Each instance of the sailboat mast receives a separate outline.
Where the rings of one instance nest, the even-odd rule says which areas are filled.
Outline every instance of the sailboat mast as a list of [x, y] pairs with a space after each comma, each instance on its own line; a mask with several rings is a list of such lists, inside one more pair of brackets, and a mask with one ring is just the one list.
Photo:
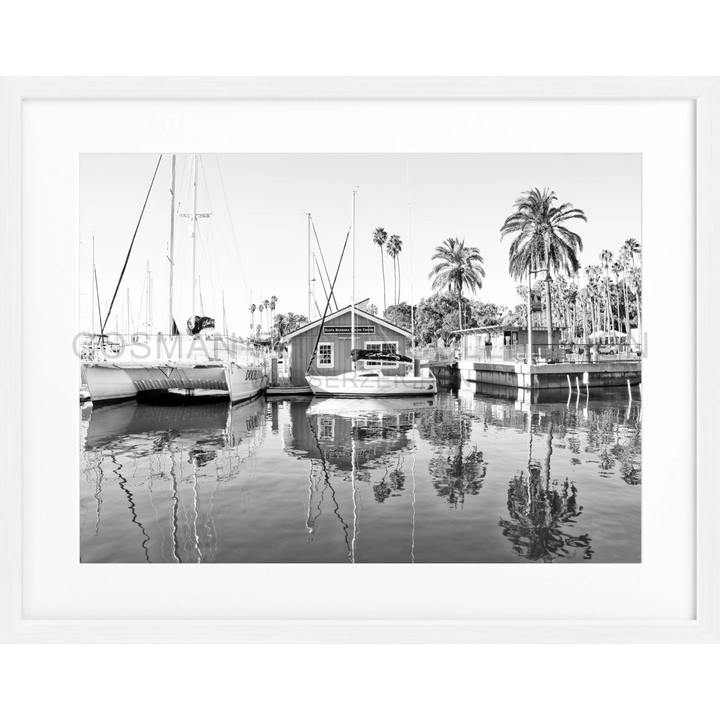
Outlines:
[[192, 314], [193, 323], [196, 315], [195, 297], [196, 293], [196, 241], [197, 219], [197, 155], [193, 155], [193, 164], [192, 168], [193, 176], [192, 222], [192, 233], [191, 237], [192, 241]]
[[308, 320], [312, 322], [312, 302], [311, 279], [311, 215], [308, 211], [307, 216], [307, 240], [308, 258], [307, 256], [308, 263], [307, 272], [308, 294]]
[[[354, 189], [352, 196], [352, 284], [351, 307], [351, 354], [355, 347], [355, 272], [355, 200], [357, 189]], [[355, 363], [353, 360], [353, 370], [355, 367]]]
[[168, 317], [169, 327], [169, 335], [172, 336], [173, 332], [173, 283], [174, 261], [174, 226], [175, 206], [174, 202], [175, 188], [175, 177], [176, 157], [173, 153], [171, 157], [170, 192], [170, 217], [169, 240], [169, 313]]
[[95, 239], [93, 234], [92, 236], [92, 263], [91, 286], [91, 334], [95, 335], [94, 334], [94, 320], [95, 312], [94, 314], [95, 292]]

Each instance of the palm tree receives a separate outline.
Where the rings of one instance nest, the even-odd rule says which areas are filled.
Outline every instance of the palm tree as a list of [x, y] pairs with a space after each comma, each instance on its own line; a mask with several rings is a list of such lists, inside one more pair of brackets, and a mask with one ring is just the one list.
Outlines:
[[464, 240], [460, 241], [456, 238], [447, 238], [443, 245], [437, 246], [431, 260], [440, 260], [431, 271], [428, 277], [433, 278], [432, 287], [433, 291], [444, 290], [455, 293], [457, 297], [459, 316], [459, 328], [463, 330], [462, 317], [462, 295], [464, 286], [473, 293], [482, 288], [482, 278], [486, 277], [483, 265], [484, 261], [477, 247], [465, 247]]
[[516, 281], [533, 271], [544, 266], [546, 273], [546, 308], [548, 344], [552, 346], [552, 305], [550, 288], [551, 274], [563, 272], [570, 275], [576, 273], [580, 266], [577, 255], [583, 246], [580, 236], [566, 228], [564, 223], [574, 219], [587, 220], [584, 212], [567, 203], [555, 207], [556, 195], [548, 189], [541, 191], [536, 188], [525, 192], [514, 203], [516, 211], [506, 219], [501, 229], [501, 240], [508, 235], [516, 234], [509, 251], [509, 272]]
[[272, 315], [272, 321], [271, 325], [274, 325], [275, 310], [278, 298], [276, 298], [278, 297], [273, 295], [270, 299], [270, 308]]
[[402, 242], [399, 235], [392, 235], [388, 240], [386, 246], [387, 253], [393, 260], [394, 282], [394, 300], [393, 304], [398, 304], [399, 302], [398, 283], [399, 265], [397, 258], [402, 249]]
[[[632, 263], [633, 273], [631, 274], [635, 275], [635, 265], [634, 258], [636, 253], [639, 257], [641, 254], [641, 247], [638, 241], [634, 238], [630, 238], [624, 242], [623, 246], [630, 258]], [[634, 279], [634, 284], [638, 290], [636, 294], [639, 339], [642, 339], [642, 330], [640, 300], [640, 279], [638, 273], [638, 277]]]
[[263, 303], [263, 307], [266, 313], [267, 319], [267, 324], [268, 330], [270, 329], [269, 310], [270, 306], [270, 302], [267, 298]]
[[384, 310], [387, 310], [386, 299], [384, 267], [384, 259], [383, 248], [388, 238], [387, 233], [383, 228], [379, 227], [374, 230], [373, 237], [373, 242], [379, 247], [381, 254], [381, 261], [383, 281], [383, 290]]
[[613, 261], [613, 255], [611, 251], [607, 250], [603, 250], [600, 255], [601, 265], [606, 270], [606, 296], [605, 300], [606, 308], [606, 312], [605, 316], [606, 322], [606, 331], [609, 333], [613, 328], [613, 322], [610, 298], [609, 277], [609, 271]]
[[639, 334], [641, 333], [642, 322], [641, 319], [641, 285], [640, 268], [633, 268], [630, 270], [629, 281], [629, 290], [635, 295], [637, 311], [638, 315], [637, 319], [637, 323]]
[[257, 309], [257, 307], [254, 303], [252, 304], [251, 304], [249, 308], [251, 315], [251, 330], [253, 329], [254, 325], [254, 313]]
[[629, 253], [625, 246], [623, 246], [620, 251], [619, 255], [622, 268], [623, 278], [623, 291], [625, 310], [625, 331], [628, 337], [630, 337], [630, 330], [629, 311], [627, 275], [629, 257]]
[[613, 275], [615, 276], [615, 294], [618, 330], [621, 331], [620, 299], [620, 291], [619, 278], [622, 271], [622, 264], [619, 260], [614, 262], [612, 266]]
[[599, 297], [599, 293], [598, 289], [601, 272], [599, 266], [590, 265], [585, 268], [587, 279], [587, 295], [590, 307], [591, 329], [591, 335], [600, 330], [600, 311], [599, 302], [596, 306], [596, 301]]

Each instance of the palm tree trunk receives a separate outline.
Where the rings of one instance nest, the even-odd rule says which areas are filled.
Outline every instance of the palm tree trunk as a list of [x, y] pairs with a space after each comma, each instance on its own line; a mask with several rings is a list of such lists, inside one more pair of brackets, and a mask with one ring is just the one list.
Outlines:
[[462, 294], [461, 290], [458, 290], [458, 299], [459, 321], [459, 329], [461, 330], [463, 329], [462, 316]]
[[[549, 347], [553, 345], [552, 318], [551, 283], [550, 273], [548, 272], [546, 276], [546, 318], [548, 326], [547, 329], [547, 342]], [[547, 349], [550, 350], [550, 347]]]
[[397, 259], [395, 256], [393, 259], [394, 282], [394, 302], [393, 304], [397, 305]]
[[[639, 280], [636, 284], [636, 299], [638, 319], [638, 340], [642, 345], [642, 324], [641, 313], [640, 290], [640, 284]], [[635, 270], [634, 259], [634, 254], [632, 255], [633, 261], [633, 270]]]
[[383, 279], [383, 298], [384, 310], [387, 310], [386, 297], [385, 281], [384, 266], [384, 255], [383, 251], [382, 246], [380, 246], [381, 258], [382, 273]]
[[399, 255], [397, 261], [398, 283], [398, 291], [397, 304], [401, 303], [400, 302], [399, 297], [400, 299], [401, 285], [401, 269], [399, 263]]
[[627, 286], [627, 282], [625, 269], [625, 265], [623, 262], [623, 292], [625, 308], [625, 322], [626, 324], [625, 331], [629, 339], [630, 336], [630, 331], [629, 310], [628, 301]]
[[576, 341], [577, 319], [577, 298], [575, 298], [573, 302], [572, 314], [571, 315], [572, 329], [571, 340], [573, 343]]

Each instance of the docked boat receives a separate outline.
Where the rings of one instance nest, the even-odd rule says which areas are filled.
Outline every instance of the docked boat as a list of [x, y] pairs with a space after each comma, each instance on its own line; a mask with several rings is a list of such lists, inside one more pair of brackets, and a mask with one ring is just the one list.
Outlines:
[[[305, 376], [306, 381], [315, 396], [363, 397], [414, 396], [433, 395], [437, 393], [437, 381], [429, 372], [427, 376], [415, 372], [415, 362], [412, 358], [393, 352], [384, 351], [382, 342], [377, 344], [379, 348], [356, 349], [356, 318], [354, 281], [355, 275], [354, 259], [355, 229], [355, 190], [352, 197], [352, 253], [353, 263], [352, 276], [353, 280], [352, 299], [350, 309], [351, 324], [350, 331], [350, 357], [352, 361], [352, 367], [350, 371], [334, 375], [321, 373], [319, 367], [315, 367], [315, 373], [311, 373], [313, 362], [318, 355], [318, 350], [330, 303], [329, 298], [316, 338], [315, 345]], [[383, 373], [383, 367], [393, 368], [393, 372], [387, 374]], [[396, 368], [405, 368], [405, 373], [397, 372]]]
[[411, 358], [391, 353], [383, 353], [353, 349], [351, 355], [354, 366], [359, 362], [372, 362], [373, 366], [332, 376], [324, 375], [308, 375], [306, 378], [315, 396], [357, 397], [431, 396], [437, 394], [437, 381], [433, 376], [424, 377], [411, 374], [401, 375], [383, 375], [382, 362], [405, 366], [410, 372], [415, 362]]
[[[209, 216], [197, 212], [198, 157], [193, 155], [192, 184], [192, 211], [186, 217], [191, 220], [193, 268], [192, 313], [187, 323], [187, 334], [179, 334], [173, 318], [173, 261], [175, 201], [174, 183], [176, 158], [172, 155], [170, 205], [169, 282], [170, 328], [168, 333], [123, 336], [115, 334], [111, 341], [104, 331], [113, 306], [112, 301], [99, 334], [86, 343], [83, 352], [83, 375], [93, 404], [133, 399], [195, 402], [206, 398], [226, 399], [233, 403], [245, 401], [263, 393], [269, 381], [263, 356], [258, 349], [236, 337], [216, 333], [214, 318], [196, 315], [195, 309], [197, 277], [196, 272], [196, 239], [198, 232], [198, 218]], [[125, 266], [133, 249], [131, 244]], [[118, 283], [119, 288], [125, 268]]]
[[263, 392], [267, 386], [267, 373], [261, 357], [253, 348], [233, 338], [213, 334], [202, 336], [161, 336], [150, 342], [128, 344], [119, 354], [107, 356], [97, 355], [95, 360], [84, 363], [84, 370], [88, 391], [94, 404], [132, 399], [158, 401], [164, 398], [171, 402], [184, 400], [189, 403], [207, 398], [227, 399], [234, 403], [250, 399]]

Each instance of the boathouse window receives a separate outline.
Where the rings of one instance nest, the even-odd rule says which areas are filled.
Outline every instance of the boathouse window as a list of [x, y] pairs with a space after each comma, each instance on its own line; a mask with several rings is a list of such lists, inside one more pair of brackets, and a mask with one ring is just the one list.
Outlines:
[[[366, 341], [364, 349], [377, 352], [398, 354], [398, 342], [380, 342]], [[376, 366], [380, 366], [388, 368], [397, 368], [399, 363], [384, 361], [377, 361], [365, 360], [365, 368]]]
[[334, 360], [333, 343], [319, 343], [318, 350], [318, 354], [317, 367], [334, 368]]

